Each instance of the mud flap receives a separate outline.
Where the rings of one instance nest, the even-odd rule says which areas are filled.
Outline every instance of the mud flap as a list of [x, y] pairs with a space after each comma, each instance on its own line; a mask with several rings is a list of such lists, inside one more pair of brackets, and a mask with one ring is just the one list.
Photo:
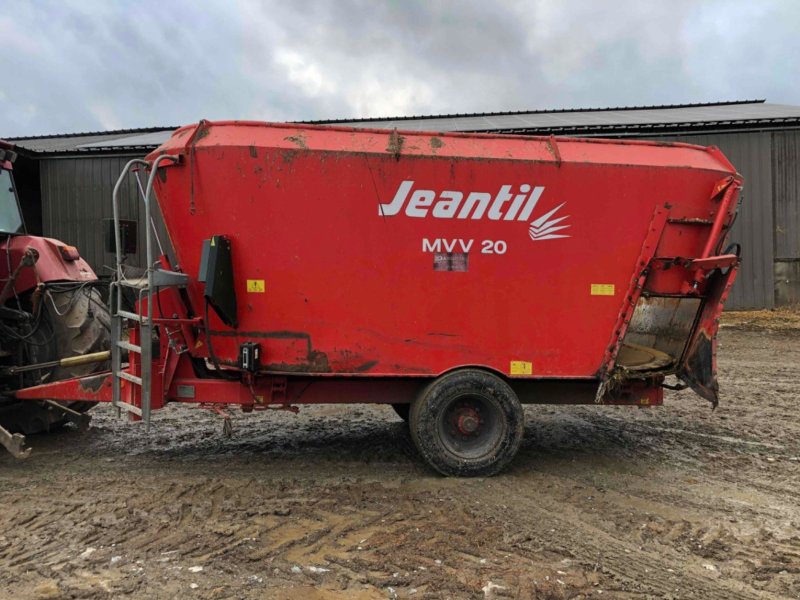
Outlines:
[[692, 336], [686, 348], [681, 366], [677, 376], [699, 395], [711, 402], [715, 409], [718, 404], [718, 395], [719, 387], [716, 374], [716, 335], [723, 306], [737, 273], [738, 265], [734, 265], [726, 270], [715, 270], [707, 281], [705, 298]]

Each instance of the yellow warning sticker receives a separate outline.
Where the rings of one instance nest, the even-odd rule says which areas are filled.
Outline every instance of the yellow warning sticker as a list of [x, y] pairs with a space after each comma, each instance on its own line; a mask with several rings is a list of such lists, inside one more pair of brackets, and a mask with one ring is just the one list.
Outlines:
[[525, 361], [510, 361], [510, 375], [532, 375], [532, 363]]
[[252, 293], [265, 293], [265, 281], [262, 279], [247, 279], [247, 292]]
[[608, 296], [615, 296], [615, 284], [600, 284], [592, 283], [590, 291], [591, 295]]

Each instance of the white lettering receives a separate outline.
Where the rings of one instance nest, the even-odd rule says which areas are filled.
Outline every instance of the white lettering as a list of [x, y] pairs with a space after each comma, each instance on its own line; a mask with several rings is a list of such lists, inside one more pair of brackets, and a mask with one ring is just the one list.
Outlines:
[[458, 219], [465, 219], [469, 217], [470, 210], [472, 212], [472, 219], [480, 219], [483, 215], [492, 198], [490, 194], [478, 192], [471, 192], [468, 196], [464, 205], [458, 215]]
[[544, 187], [535, 187], [528, 200], [524, 208], [520, 214], [517, 220], [526, 221], [530, 218], [531, 214], [535, 207], [544, 190]]
[[453, 218], [463, 198], [462, 192], [444, 190], [440, 195], [441, 200], [438, 201], [434, 207], [432, 213], [434, 217], [441, 218]]
[[422, 189], [413, 189], [415, 181], [406, 179], [399, 186], [391, 202], [387, 204], [379, 204], [379, 216], [396, 216], [404, 209], [407, 216], [415, 218], [423, 218], [431, 215], [436, 218], [449, 219], [453, 218], [478, 220], [487, 216], [490, 220], [521, 221], [529, 221], [545, 189], [542, 185], [531, 188], [530, 184], [521, 184], [515, 193], [511, 184], [501, 185], [498, 192], [493, 197], [491, 193], [474, 191], [466, 193], [452, 190], [444, 190], [438, 193], [434, 190]]
[[496, 196], [488, 215], [489, 219], [494, 220], [499, 220], [502, 216], [502, 208], [505, 203], [513, 197], [510, 192], [511, 186], [509, 185], [503, 185]]
[[531, 188], [527, 183], [520, 186], [520, 193], [515, 197], [509, 210], [505, 215], [504, 220], [514, 220], [523, 204]]
[[415, 190], [410, 199], [406, 211], [406, 215], [410, 217], [426, 217], [428, 213], [427, 207], [431, 206], [436, 196], [435, 192], [431, 190]]
[[441, 252], [441, 239], [437, 239], [432, 242], [430, 242], [427, 238], [423, 238], [422, 249], [423, 252], [430, 252], [437, 253]]
[[402, 182], [398, 188], [392, 202], [388, 204], [379, 204], [379, 215], [386, 216], [393, 216], [399, 213], [402, 206], [404, 204], [409, 191], [413, 187], [414, 181], [407, 181]]
[[466, 239], [461, 238], [453, 239], [446, 239], [438, 238], [433, 241], [423, 237], [422, 246], [422, 251], [432, 253], [454, 253], [458, 247], [464, 253], [468, 253], [474, 245], [474, 239]]

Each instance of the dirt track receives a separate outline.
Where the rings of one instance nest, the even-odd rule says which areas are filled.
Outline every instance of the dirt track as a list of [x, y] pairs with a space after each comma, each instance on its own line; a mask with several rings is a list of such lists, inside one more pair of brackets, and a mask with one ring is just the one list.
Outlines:
[[455, 480], [434, 476], [416, 457], [402, 423], [387, 406], [314, 407], [292, 414], [234, 415], [234, 437], [224, 440], [219, 416], [178, 406], [159, 413], [149, 438], [105, 408], [94, 411], [93, 428], [87, 433], [72, 431], [32, 439], [35, 454], [24, 464], [0, 454], [0, 598], [357, 598], [800, 598], [800, 329], [758, 329], [745, 319], [746, 328], [725, 328], [721, 335], [720, 361], [723, 401], [716, 412], [690, 392], [669, 393], [665, 407], [650, 409], [619, 407], [528, 407], [524, 449], [506, 474], [491, 479]]

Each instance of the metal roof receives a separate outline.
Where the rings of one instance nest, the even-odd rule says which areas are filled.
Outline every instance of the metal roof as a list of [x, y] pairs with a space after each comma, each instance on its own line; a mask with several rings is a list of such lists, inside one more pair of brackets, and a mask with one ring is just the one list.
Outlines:
[[576, 135], [631, 134], [648, 135], [692, 130], [760, 128], [767, 126], [800, 126], [800, 106], [766, 103], [763, 99], [720, 103], [589, 109], [582, 109], [452, 115], [325, 121], [315, 122], [348, 126], [414, 130], [488, 132], [538, 134], [567, 134]]
[[90, 150], [103, 150], [138, 149], [147, 150], [156, 147], [166, 140], [178, 126], [173, 127], [157, 127], [119, 130], [100, 132], [90, 132], [21, 137], [4, 138], [20, 148], [36, 153], [72, 153]]
[[136, 135], [127, 135], [120, 138], [108, 140], [94, 141], [76, 146], [80, 150], [127, 148], [154, 148], [166, 141], [178, 127], [173, 127]]
[[[712, 103], [629, 107], [547, 110], [377, 118], [304, 121], [298, 123], [425, 131], [488, 132], [539, 135], [608, 136], [649, 136], [717, 131], [737, 131], [800, 128], [800, 106], [768, 103], [762, 99]], [[147, 128], [8, 139], [23, 149], [38, 154], [66, 154], [113, 153], [142, 154], [165, 142], [177, 127], [155, 127]]]

